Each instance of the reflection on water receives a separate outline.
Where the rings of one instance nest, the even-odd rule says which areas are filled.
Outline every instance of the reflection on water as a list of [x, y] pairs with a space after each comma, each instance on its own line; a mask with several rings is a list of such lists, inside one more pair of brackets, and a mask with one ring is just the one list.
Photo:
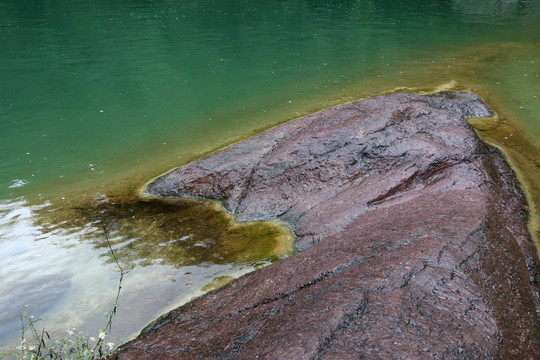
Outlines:
[[121, 201], [103, 197], [97, 201], [58, 208], [49, 203], [32, 207], [23, 199], [13, 202], [0, 202], [0, 274], [2, 281], [0, 292], [0, 346], [14, 344], [19, 334], [20, 321], [18, 316], [28, 307], [28, 313], [43, 318], [43, 325], [52, 333], [58, 334], [74, 327], [87, 332], [95, 331], [104, 326], [106, 318], [98, 317], [112, 306], [119, 277], [104, 234], [106, 233], [118, 259], [126, 267], [136, 266], [124, 279], [119, 311], [114, 320], [113, 332], [109, 338], [113, 341], [124, 340], [161, 314], [192, 298], [226, 283], [233, 278], [267, 264], [291, 253], [293, 237], [286, 226], [277, 223], [259, 222], [238, 224], [215, 203], [183, 200], [165, 202], [131, 199]]
[[80, 233], [80, 229], [85, 229], [83, 234], [79, 234], [81, 240], [90, 240], [96, 248], [106, 252], [110, 243], [118, 260], [123, 263], [142, 266], [160, 264], [178, 267], [208, 263], [218, 264], [255, 262], [264, 259], [269, 260], [278, 258], [292, 251], [292, 235], [284, 224], [269, 222], [236, 223], [230, 214], [223, 210], [217, 202], [190, 200], [169, 200], [165, 201], [132, 199], [120, 202], [104, 198], [96, 203], [83, 207], [75, 207], [62, 210], [56, 209], [48, 216], [42, 215], [39, 222], [44, 232], [53, 233], [57, 230]]

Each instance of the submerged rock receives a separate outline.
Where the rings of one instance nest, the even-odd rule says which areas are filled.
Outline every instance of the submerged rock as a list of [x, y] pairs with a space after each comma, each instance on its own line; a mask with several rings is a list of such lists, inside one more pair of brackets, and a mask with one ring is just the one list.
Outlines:
[[497, 149], [480, 141], [465, 118], [493, 116], [490, 110], [475, 94], [444, 92], [431, 95], [400, 93], [380, 96], [337, 107], [281, 125], [162, 176], [146, 187], [149, 195], [161, 197], [196, 197], [220, 200], [239, 220], [278, 219], [288, 223], [297, 236], [298, 254], [253, 273], [169, 313], [145, 329], [137, 339], [122, 346], [117, 359], [150, 359], [255, 358], [278, 359], [419, 358], [536, 358], [540, 356], [539, 302], [536, 253], [527, 230], [525, 203], [514, 174]]

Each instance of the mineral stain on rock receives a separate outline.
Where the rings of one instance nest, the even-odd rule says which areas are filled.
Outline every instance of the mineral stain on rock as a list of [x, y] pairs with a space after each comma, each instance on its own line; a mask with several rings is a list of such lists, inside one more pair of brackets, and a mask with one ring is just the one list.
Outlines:
[[531, 359], [540, 357], [538, 261], [527, 227], [526, 203], [512, 171], [498, 150], [480, 140], [465, 119], [490, 117], [494, 115], [478, 96], [470, 93], [442, 92], [429, 95], [395, 93], [336, 107], [281, 125], [168, 173], [149, 184], [146, 191], [151, 196], [167, 198], [200, 198], [218, 200], [240, 221], [277, 219], [288, 224], [296, 235], [299, 253], [248, 275], [175, 310], [148, 326], [137, 339], [124, 345], [115, 356], [119, 359], [200, 359], [207, 358], [322, 359], [377, 358], [399, 359], [450, 358], [473, 359], [516, 358]]

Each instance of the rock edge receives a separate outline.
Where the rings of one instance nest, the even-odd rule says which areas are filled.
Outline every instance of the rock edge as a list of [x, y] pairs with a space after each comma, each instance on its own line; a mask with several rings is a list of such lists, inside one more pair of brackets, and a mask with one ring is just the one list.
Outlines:
[[193, 197], [218, 200], [240, 220], [278, 219], [288, 223], [297, 237], [298, 254], [249, 275], [169, 313], [144, 330], [137, 339], [124, 345], [115, 357], [119, 359], [202, 359], [206, 358], [323, 359], [384, 358], [395, 359], [450, 358], [455, 359], [540, 358], [539, 302], [536, 253], [526, 227], [525, 199], [519, 189], [516, 177], [497, 149], [480, 141], [465, 118], [493, 116], [491, 110], [472, 93], [443, 92], [430, 95], [403, 93], [384, 95], [336, 107], [283, 124], [159, 177], [147, 187], [148, 195], [162, 197]]

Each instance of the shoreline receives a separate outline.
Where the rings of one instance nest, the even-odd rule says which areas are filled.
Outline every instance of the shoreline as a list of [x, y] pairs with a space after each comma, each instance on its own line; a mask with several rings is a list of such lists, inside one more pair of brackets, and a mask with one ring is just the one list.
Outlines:
[[[499, 111], [495, 105], [486, 100], [487, 105], [492, 109], [496, 109], [493, 116], [497, 117], [497, 125], [486, 129], [469, 122], [479, 137], [485, 142], [498, 148], [518, 177], [521, 190], [527, 199], [529, 210], [528, 228], [536, 248], [538, 257], [540, 258], [540, 179], [540, 169], [524, 165], [528, 162], [534, 161], [533, 154], [538, 154], [540, 149], [536, 148], [528, 137], [508, 123], [505, 118], [499, 119]], [[140, 198], [153, 198], [146, 193], [147, 186], [157, 179], [174, 170], [192, 163], [209, 155], [223, 150], [235, 144], [239, 143], [256, 135], [303, 117], [317, 114], [329, 109], [325, 108], [314, 112], [303, 114], [296, 117], [292, 117], [280, 122], [255, 130], [246, 136], [231, 140], [215, 148], [194, 156], [187, 161], [162, 172], [146, 181], [139, 188], [137, 193]], [[353, 104], [355, 102], [378, 96], [402, 92], [409, 92], [422, 95], [433, 94], [442, 91], [462, 91], [475, 93], [473, 90], [453, 80], [447, 83], [441, 84], [435, 87], [422, 89], [402, 87], [392, 89], [363, 98], [348, 102], [335, 104], [330, 107]], [[504, 145], [504, 141], [510, 132], [513, 137], [513, 146]], [[502, 130], [503, 126], [507, 128]]]
[[[221, 200], [224, 207], [240, 221], [278, 218], [288, 224], [297, 236], [296, 246], [301, 252], [175, 310], [150, 325], [133, 341], [123, 345], [117, 355], [119, 359], [145, 358], [150, 354], [175, 357], [251, 355], [272, 352], [288, 356], [303, 348], [311, 354], [342, 354], [329, 345], [336, 339], [342, 342], [356, 342], [363, 337], [338, 338], [317, 346], [317, 338], [325, 337], [329, 326], [343, 316], [348, 319], [344, 327], [365, 333], [365, 329], [346, 314], [336, 315], [314, 308], [336, 298], [324, 298], [338, 284], [339, 289], [350, 282], [340, 279], [350, 271], [359, 272], [353, 286], [339, 291], [361, 293], [367, 298], [356, 305], [359, 295], [341, 296], [336, 310], [358, 306], [378, 323], [382, 322], [391, 327], [396, 319], [387, 316], [388, 311], [416, 317], [415, 308], [426, 307], [415, 320], [430, 328], [442, 323], [451, 326], [441, 331], [449, 337], [439, 346], [425, 333], [393, 333], [394, 343], [406, 343], [407, 350], [386, 344], [375, 327], [368, 332], [375, 337], [370, 347], [383, 348], [386, 354], [412, 354], [423, 346], [440, 355], [459, 338], [468, 340], [458, 346], [466, 356], [505, 354], [517, 351], [521, 354], [534, 354], [536, 305], [537, 250], [526, 231], [524, 198], [513, 179], [515, 175], [496, 148], [481, 141], [464, 118], [493, 117], [493, 112], [485, 112], [481, 99], [470, 93], [439, 92], [434, 94], [394, 93], [331, 108], [276, 127], [170, 172], [147, 185], [146, 194], [167, 198], [190, 197]], [[232, 330], [226, 323], [266, 317], [273, 313], [272, 320], [280, 330], [264, 336], [251, 321]], [[487, 308], [473, 316], [483, 326], [469, 328], [468, 312], [465, 308], [470, 296], [484, 298], [482, 302]], [[290, 326], [299, 321], [305, 335], [288, 338], [293, 347], [280, 345]], [[448, 297], [437, 297], [428, 305], [416, 298], [425, 292], [437, 293], [440, 286]], [[388, 281], [400, 296], [378, 301]], [[527, 341], [515, 339], [513, 326], [530, 331]], [[301, 315], [290, 313], [303, 298], [310, 310]], [[328, 318], [323, 325], [310, 327], [312, 316]], [[512, 297], [515, 290], [529, 299], [524, 304]], [[182, 326], [185, 320], [197, 317], [196, 328]], [[493, 337], [500, 330], [506, 345], [497, 345]], [[511, 277], [512, 291], [499, 291]], [[515, 311], [524, 313], [517, 317], [529, 325], [516, 325]], [[201, 344], [187, 344], [185, 338], [197, 338]], [[371, 264], [371, 257], [381, 258], [382, 263]], [[183, 349], [180, 353], [170, 352], [171, 346]], [[460, 115], [462, 123], [451, 117], [453, 112]], [[501, 328], [492, 328], [492, 321], [503, 324]], [[419, 233], [410, 240], [404, 234]], [[244, 340], [242, 333], [255, 333]], [[458, 308], [448, 313], [444, 308]], [[207, 322], [214, 324], [205, 331]], [[246, 291], [254, 294], [243, 298]], [[424, 318], [426, 310], [432, 317]], [[341, 252], [343, 245], [350, 251]]]
[[[536, 246], [538, 256], [540, 257], [540, 179], [540, 159], [535, 161], [534, 156], [539, 153], [537, 147], [519, 130], [513, 127], [507, 120], [508, 116], [497, 105], [490, 102], [490, 97], [486, 100], [483, 96], [488, 95], [480, 91], [480, 96], [490, 108], [494, 109], [495, 114], [500, 117], [496, 127], [488, 129], [480, 129], [471, 124], [480, 138], [490, 144], [499, 148], [520, 180], [521, 188], [529, 204], [530, 217], [528, 221], [530, 233]], [[72, 184], [79, 189], [68, 190], [67, 194], [57, 195], [51, 199], [47, 199], [51, 204], [51, 208], [61, 208], [67, 206], [92, 206], [92, 202], [99, 201], [100, 197], [113, 199], [120, 203], [146, 198], [146, 187], [154, 180], [175, 169], [186, 165], [264, 132], [300, 118], [321, 113], [328, 108], [324, 108], [317, 111], [290, 117], [272, 124], [255, 129], [243, 136], [238, 136], [227, 140], [215, 147], [207, 149], [201, 153], [184, 156], [181, 162], [173, 166], [167, 166], [165, 170], [156, 173], [151, 169], [132, 171], [108, 181], [104, 184], [95, 184], [89, 188], [80, 189], [77, 184]], [[435, 86], [422, 88], [412, 87], [402, 87], [394, 88], [355, 100], [342, 103], [336, 103], [330, 107], [341, 106], [378, 96], [396, 93], [404, 91], [422, 95], [431, 94], [441, 91], [463, 91], [475, 93], [474, 89], [452, 80]], [[35, 194], [40, 191], [35, 189], [33, 196], [26, 197], [30, 203], [42, 203], [41, 198]], [[513, 142], [509, 144], [503, 143], [511, 132]]]
[[[122, 191], [105, 192], [109, 197], [112, 193], [111, 199], [119, 202], [128, 201], [138, 198], [144, 199], [145, 197], [143, 193], [147, 185], [161, 175], [159, 175], [149, 180], [146, 180], [146, 184], [141, 186], [137, 186], [138, 190], [134, 191], [133, 187], [126, 190], [124, 185], [117, 185], [117, 188], [122, 188]], [[244, 140], [285, 123], [293, 121], [300, 117], [295, 117], [283, 121], [277, 124], [256, 130], [242, 138], [235, 139], [214, 149], [210, 150], [210, 149], [202, 154], [196, 156], [192, 156], [192, 160], [185, 163], [184, 165], [192, 162], [219, 151], [227, 148]], [[446, 90], [450, 90], [457, 87], [463, 90], [464, 88], [456, 83], [449, 83], [430, 90], [416, 90], [420, 93], [429, 94], [439, 89]], [[523, 183], [519, 166], [516, 167], [515, 163], [511, 161], [504, 147], [500, 148], [516, 173], [520, 178], [520, 182]], [[74, 199], [77, 204], [79, 204], [83, 201], [89, 204], [94, 202], [96, 200], [89, 197]], [[411, 90], [404, 88], [397, 89], [392, 89], [384, 93], [389, 94], [404, 90]], [[529, 199], [531, 195], [525, 188], [524, 193]], [[476, 132], [480, 137], [484, 132], [476, 130]], [[530, 230], [531, 235], [534, 239], [536, 234]], [[312, 115], [322, 112], [324, 109], [311, 114]], [[531, 209], [537, 209], [538, 205], [534, 206], [531, 206]], [[534, 221], [534, 215], [530, 218]], [[351, 104], [350, 102], [342, 105]], [[177, 168], [179, 166], [176, 166], [171, 169]], [[487, 104], [493, 108], [491, 104]], [[54, 208], [57, 204], [53, 204]], [[533, 225], [530, 226], [534, 229]], [[539, 251], [537, 246], [537, 252]]]

